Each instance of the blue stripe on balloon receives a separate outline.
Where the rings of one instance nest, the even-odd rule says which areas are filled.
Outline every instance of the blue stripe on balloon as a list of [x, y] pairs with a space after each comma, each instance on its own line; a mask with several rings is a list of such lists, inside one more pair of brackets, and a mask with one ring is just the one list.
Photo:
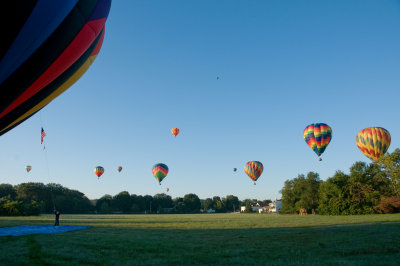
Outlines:
[[111, 0], [99, 0], [92, 14], [89, 19], [89, 21], [91, 21], [99, 19], [107, 18], [111, 7]]
[[0, 85], [18, 68], [41, 46], [56, 29], [67, 16], [79, 0], [64, 0], [60, 1], [56, 0], [39, 0], [33, 9], [31, 14], [24, 25], [0, 63]]

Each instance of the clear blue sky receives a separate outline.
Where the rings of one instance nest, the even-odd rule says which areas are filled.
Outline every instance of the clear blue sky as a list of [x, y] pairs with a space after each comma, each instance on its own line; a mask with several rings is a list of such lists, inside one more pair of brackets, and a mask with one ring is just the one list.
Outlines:
[[[399, 147], [400, 125], [399, 121], [400, 77], [400, 3], [396, 1], [218, 1], [210, 0], [194, 1], [114, 0], [106, 26], [106, 34], [102, 50], [91, 68], [76, 84], [33, 117], [0, 138], [1, 183], [18, 184], [24, 182], [53, 182], [82, 192], [92, 199], [108, 194], [113, 195], [125, 190], [133, 194], [150, 194], [163, 193], [168, 186], [172, 198], [194, 192], [201, 198], [233, 194], [241, 198], [275, 199], [286, 180], [311, 171], [318, 172], [324, 181], [338, 170], [347, 171], [355, 161], [370, 161], [355, 146], [355, 137], [359, 130], [372, 126], [382, 126], [391, 132], [392, 140], [389, 152]], [[315, 122], [325, 122], [333, 128], [333, 138], [319, 163], [315, 154], [306, 144], [301, 135], [305, 126]], [[256, 159], [264, 164], [264, 170], [255, 187], [243, 170], [245, 162]], [[152, 165], [161, 161], [169, 166], [170, 171], [160, 188], [151, 173]], [[47, 133], [45, 138], [48, 165], [40, 143], [40, 129], [42, 125]], [[99, 181], [92, 171], [99, 164], [106, 169]], [[173, 126], [182, 130], [176, 139], [170, 131]], [[29, 174], [23, 168], [28, 164], [34, 166]], [[121, 173], [116, 172], [118, 164], [124, 167]]]

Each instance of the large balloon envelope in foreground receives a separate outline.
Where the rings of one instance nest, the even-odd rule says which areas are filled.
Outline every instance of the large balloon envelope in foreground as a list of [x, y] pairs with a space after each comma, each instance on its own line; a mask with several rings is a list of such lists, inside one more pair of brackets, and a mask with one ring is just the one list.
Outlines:
[[162, 163], [157, 163], [159, 164], [155, 164], [152, 169], [152, 173], [159, 183], [161, 185], [162, 180], [166, 177], [169, 171], [168, 166]]
[[76, 82], [86, 71], [93, 62], [99, 52], [103, 41], [105, 24], [111, 5], [111, 0], [12, 0], [1, 4], [2, 16], [2, 22], [7, 22], [7, 28], [2, 29], [0, 52], [0, 136], [18, 125], [36, 113]]
[[304, 129], [303, 133], [303, 137], [309, 147], [316, 153], [319, 158], [319, 161], [323, 160], [320, 157], [330, 142], [332, 138], [332, 130], [327, 124], [321, 123], [314, 123], [309, 125]]
[[391, 141], [391, 136], [389, 132], [385, 129], [380, 127], [369, 127], [371, 128], [366, 128], [362, 130], [357, 134], [356, 138], [356, 142], [357, 146], [363, 154], [373, 161], [378, 159], [385, 154], [390, 145]]
[[256, 185], [256, 182], [257, 180], [261, 175], [263, 171], [263, 165], [261, 162], [257, 161], [251, 161], [247, 162], [244, 168], [245, 173], [254, 181], [254, 185]]

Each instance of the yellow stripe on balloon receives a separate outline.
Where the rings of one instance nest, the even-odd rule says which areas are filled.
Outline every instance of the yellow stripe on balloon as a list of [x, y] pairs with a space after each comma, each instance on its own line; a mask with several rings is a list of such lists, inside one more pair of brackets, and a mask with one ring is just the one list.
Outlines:
[[97, 54], [89, 57], [81, 67], [67, 80], [56, 90], [51, 94], [29, 110], [29, 111], [25, 113], [12, 123], [10, 124], [0, 132], [0, 133], [8, 129], [8, 128], [21, 121], [33, 114], [45, 106], [60, 95], [70, 87], [78, 80], [83, 76], [83, 75], [89, 68], [96, 58]]

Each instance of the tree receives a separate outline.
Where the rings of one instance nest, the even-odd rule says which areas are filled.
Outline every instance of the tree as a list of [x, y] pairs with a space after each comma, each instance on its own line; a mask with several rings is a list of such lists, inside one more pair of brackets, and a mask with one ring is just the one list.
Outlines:
[[297, 212], [300, 208], [304, 208], [310, 211], [316, 209], [318, 206], [318, 200], [319, 196], [318, 191], [320, 186], [322, 182], [319, 178], [319, 173], [309, 172], [306, 177], [302, 174], [292, 180], [285, 181], [284, 186], [281, 191], [282, 197], [282, 207], [281, 212], [286, 213], [293, 213]]
[[390, 183], [391, 193], [394, 196], [400, 196], [400, 149], [396, 148], [394, 152], [390, 154], [391, 153], [387, 153], [378, 160], [376, 162], [377, 166], [381, 169], [381, 175], [379, 176], [382, 176], [388, 179]]
[[186, 211], [192, 213], [201, 211], [200, 210], [201, 205], [199, 197], [195, 194], [191, 193], [190, 194], [186, 194], [183, 199], [183, 203], [185, 204], [186, 210]]
[[213, 206], [214, 210], [218, 213], [222, 213], [227, 211], [226, 210], [225, 206], [223, 202], [219, 196], [214, 196], [213, 199]]
[[246, 201], [245, 210], [244, 211], [245, 213], [249, 213], [254, 212], [252, 210], [252, 206], [250, 201]]
[[112, 200], [111, 205], [113, 210], [116, 211], [121, 211], [125, 213], [127, 213], [131, 210], [132, 204], [132, 200], [130, 195], [129, 192], [125, 191], [122, 191], [113, 197]]
[[107, 194], [106, 194], [96, 201], [96, 207], [97, 211], [103, 213], [107, 213], [111, 212], [111, 208], [112, 196]]
[[13, 186], [9, 184], [0, 184], [0, 198], [7, 196], [10, 196], [11, 199], [15, 199], [17, 195], [17, 194]]
[[204, 200], [203, 205], [203, 211], [205, 211], [205, 212], [212, 208], [213, 208], [213, 200], [210, 198], [208, 198]]
[[153, 198], [152, 208], [153, 208], [159, 212], [166, 208], [172, 208], [173, 204], [172, 197], [164, 193], [161, 194], [156, 194]]
[[231, 211], [232, 212], [238, 209], [239, 207], [239, 201], [238, 197], [231, 195], [227, 195], [226, 197], [222, 199], [222, 201], [224, 204], [227, 211]]

